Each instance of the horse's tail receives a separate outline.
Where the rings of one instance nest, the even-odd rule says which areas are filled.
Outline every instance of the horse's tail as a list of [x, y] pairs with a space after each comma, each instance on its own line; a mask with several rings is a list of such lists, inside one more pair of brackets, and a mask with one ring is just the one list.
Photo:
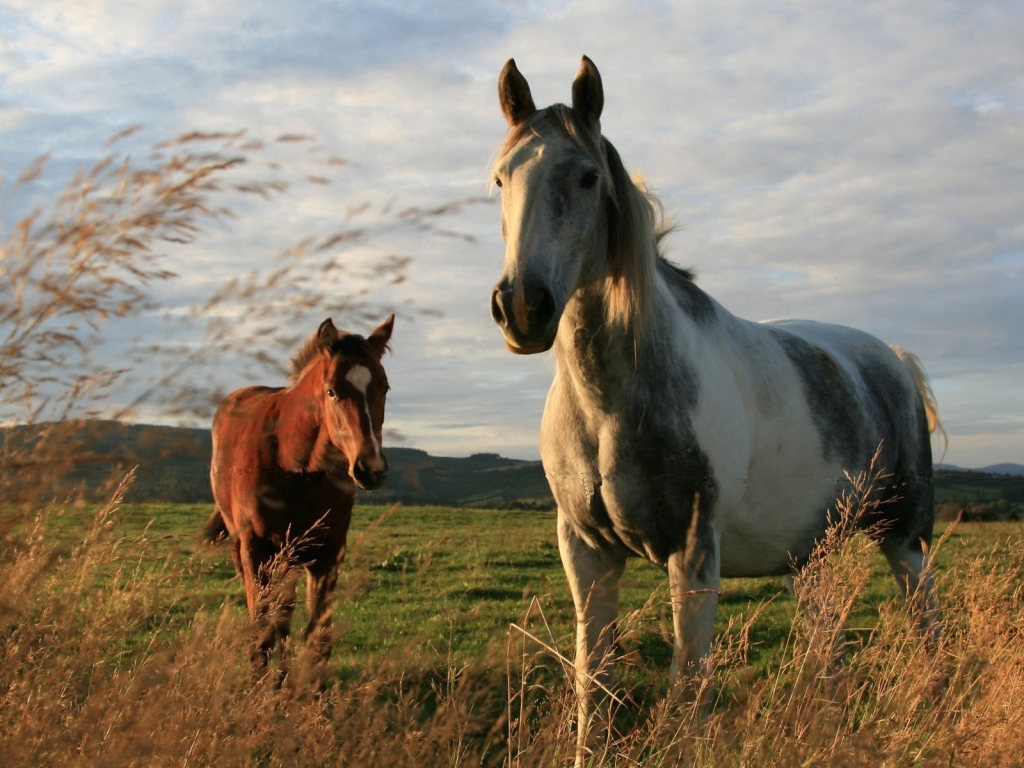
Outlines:
[[201, 532], [201, 538], [208, 543], [218, 544], [229, 537], [229, 532], [224, 521], [220, 509], [216, 507], [204, 525]]
[[927, 417], [929, 433], [939, 432], [943, 439], [943, 455], [948, 444], [948, 435], [940, 420], [935, 396], [924, 368], [917, 356], [898, 345], [892, 345], [892, 349], [907, 369], [911, 376], [922, 399]]

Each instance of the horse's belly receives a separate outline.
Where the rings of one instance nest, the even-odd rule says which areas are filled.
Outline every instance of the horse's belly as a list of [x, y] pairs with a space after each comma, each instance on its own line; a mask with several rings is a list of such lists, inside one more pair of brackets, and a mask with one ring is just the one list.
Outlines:
[[833, 507], [840, 487], [833, 479], [817, 483], [773, 489], [767, 488], [747, 494], [739, 504], [716, 515], [716, 528], [720, 536], [721, 575], [728, 577], [750, 577], [786, 574], [804, 563], [818, 540], [824, 535], [827, 525], [828, 508]]
[[722, 530], [720, 556], [722, 577], [755, 577], [787, 574], [805, 561], [815, 541], [823, 532], [824, 526], [817, 526], [817, 535], [810, 533], [810, 529], [800, 530], [769, 528], [755, 529], [745, 528], [739, 530], [727, 526]]

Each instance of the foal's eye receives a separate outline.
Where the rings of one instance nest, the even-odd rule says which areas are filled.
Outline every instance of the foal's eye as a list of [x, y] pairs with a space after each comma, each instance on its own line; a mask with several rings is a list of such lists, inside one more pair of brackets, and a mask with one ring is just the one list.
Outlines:
[[503, 185], [501, 180], [500, 179], [500, 178], [495, 177], [494, 182], [496, 186], [500, 189]]
[[580, 184], [580, 188], [593, 188], [599, 179], [598, 173], [594, 171], [588, 171], [581, 177]]
[[327, 396], [331, 399], [336, 399], [336, 393], [333, 389], [329, 388], [326, 391]]

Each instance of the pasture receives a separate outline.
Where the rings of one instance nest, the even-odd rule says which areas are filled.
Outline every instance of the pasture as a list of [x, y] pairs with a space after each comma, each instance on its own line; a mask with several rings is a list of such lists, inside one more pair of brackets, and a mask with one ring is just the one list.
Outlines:
[[[302, 657], [284, 688], [252, 684], [249, 674], [243, 590], [231, 567], [229, 550], [200, 544], [197, 535], [210, 506], [152, 504], [117, 507], [55, 506], [34, 515], [6, 512], [0, 561], [0, 749], [5, 765], [556, 765], [572, 762], [572, 693], [561, 657], [572, 657], [573, 609], [557, 551], [553, 513], [429, 507], [356, 507], [335, 610], [336, 637], [326, 693], [315, 698], [302, 688]], [[857, 597], [845, 622], [850, 646], [838, 696], [816, 666], [811, 622], [799, 617], [781, 579], [725, 579], [718, 613], [714, 708], [704, 721], [667, 689], [671, 621], [666, 576], [651, 565], [632, 560], [625, 575], [616, 721], [621, 736], [597, 762], [603, 765], [799, 765], [1019, 765], [1024, 751], [1024, 648], [1020, 581], [1024, 544], [1020, 523], [961, 523], [937, 549], [937, 577], [946, 617], [944, 648], [937, 664], [949, 679], [943, 698], [934, 695], [936, 664], [915, 648], [885, 560], [860, 535], [830, 557], [833, 600]]]

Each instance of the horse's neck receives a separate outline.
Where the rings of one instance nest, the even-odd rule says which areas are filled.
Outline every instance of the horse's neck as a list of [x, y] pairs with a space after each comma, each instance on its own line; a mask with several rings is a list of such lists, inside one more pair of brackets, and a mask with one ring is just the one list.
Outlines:
[[577, 290], [568, 303], [561, 319], [555, 345], [560, 377], [585, 408], [611, 412], [653, 399], [675, 396], [679, 381], [692, 375], [694, 369], [707, 363], [705, 339], [708, 320], [699, 313], [711, 312], [717, 327], [738, 321], [708, 297], [703, 297], [700, 311], [688, 310], [669, 284], [656, 275], [654, 289], [649, 299], [651, 303], [650, 323], [643, 334], [638, 334], [628, 325], [608, 320], [604, 292], [598, 285]]
[[614, 403], [622, 403], [642, 395], [636, 386], [638, 368], [646, 356], [654, 354], [654, 344], [658, 334], [658, 327], [651, 328], [644, 340], [638, 340], [631, 327], [607, 321], [606, 299], [600, 287], [595, 286], [578, 290], [569, 301], [560, 321], [555, 347], [560, 373], [579, 399], [589, 401], [591, 406], [607, 410]]
[[314, 371], [308, 371], [299, 381], [280, 393], [280, 414], [277, 426], [277, 431], [282, 463], [290, 471], [316, 470], [321, 468], [326, 447], [323, 443], [330, 443], [325, 439], [319, 394], [316, 390], [317, 377], [311, 375]]

